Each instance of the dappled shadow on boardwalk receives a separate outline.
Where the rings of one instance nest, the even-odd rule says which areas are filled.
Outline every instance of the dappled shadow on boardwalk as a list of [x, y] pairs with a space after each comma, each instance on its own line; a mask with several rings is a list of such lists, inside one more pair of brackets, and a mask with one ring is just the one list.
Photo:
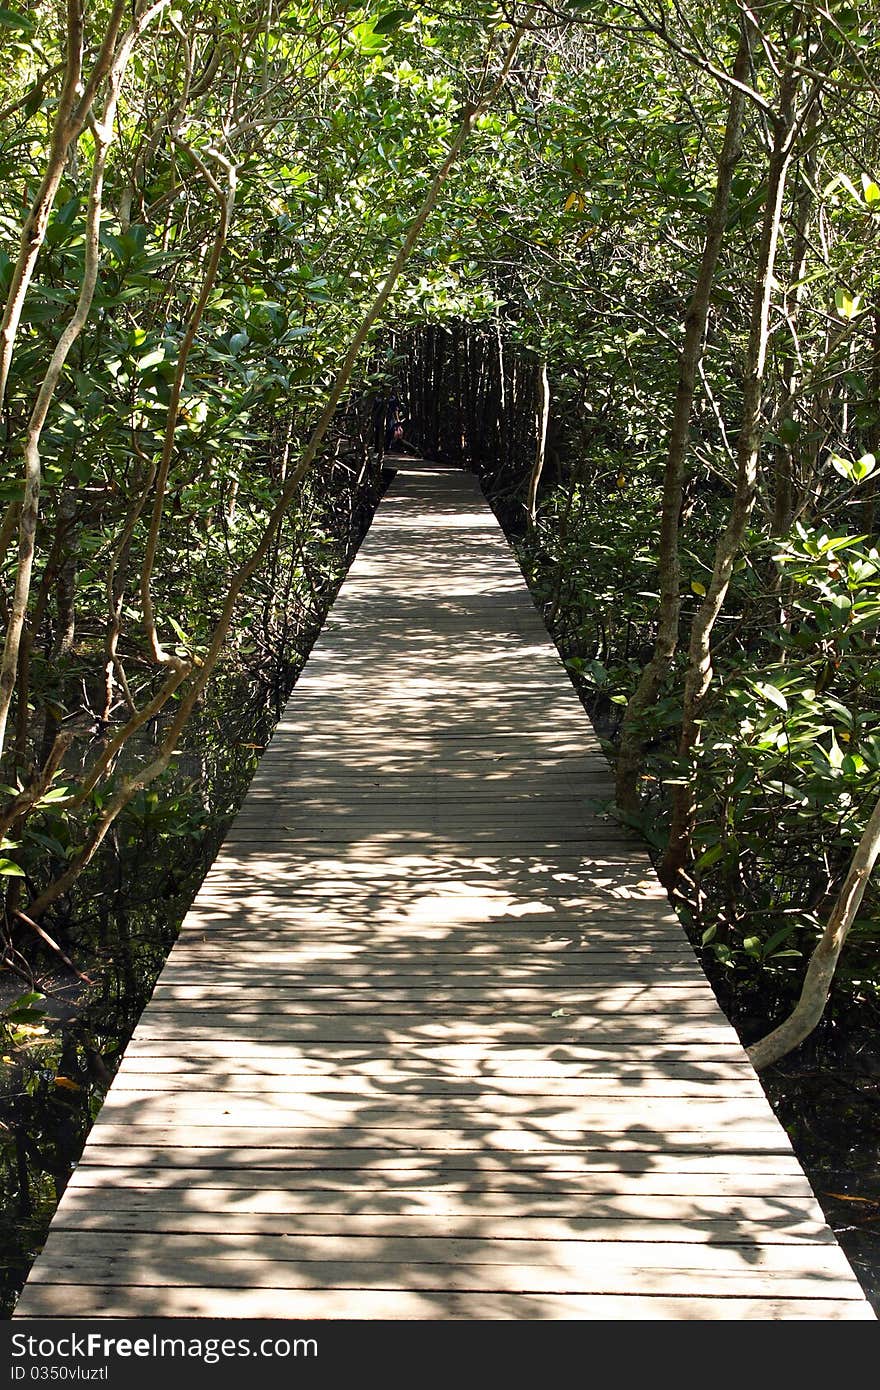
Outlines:
[[865, 1317], [858, 1287], [637, 843], [604, 815], [609, 772], [500, 534], [467, 479], [426, 472], [389, 493], [226, 842], [187, 919], [62, 1202], [19, 1312], [76, 1316], [487, 1317]]

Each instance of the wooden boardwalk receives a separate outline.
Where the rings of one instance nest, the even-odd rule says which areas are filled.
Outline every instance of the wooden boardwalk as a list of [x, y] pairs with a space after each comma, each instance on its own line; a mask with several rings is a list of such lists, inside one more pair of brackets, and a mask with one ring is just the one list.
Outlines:
[[340, 594], [215, 865], [205, 880], [131, 1041], [17, 1308], [17, 1316], [551, 1319], [870, 1319], [873, 1315], [640, 847], [596, 806], [611, 794], [607, 765], [500, 530], [469, 475], [412, 462], [402, 465]]

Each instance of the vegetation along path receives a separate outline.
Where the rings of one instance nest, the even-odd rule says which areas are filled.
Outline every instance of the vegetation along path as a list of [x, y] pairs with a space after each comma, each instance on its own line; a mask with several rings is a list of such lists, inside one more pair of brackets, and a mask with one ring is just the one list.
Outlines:
[[476, 480], [460, 471], [403, 459], [220, 854], [189, 913], [71, 1179], [17, 1309], [18, 1316], [187, 1316], [549, 1318], [872, 1318], [872, 1313], [638, 843], [596, 808], [609, 794], [609, 768]]

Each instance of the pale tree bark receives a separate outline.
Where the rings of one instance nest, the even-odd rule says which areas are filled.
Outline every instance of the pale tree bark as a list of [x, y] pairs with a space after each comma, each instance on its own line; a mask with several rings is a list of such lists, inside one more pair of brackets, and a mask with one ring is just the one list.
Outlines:
[[675, 402], [667, 445], [659, 537], [658, 570], [660, 594], [657, 633], [652, 657], [643, 669], [638, 684], [626, 707], [616, 762], [616, 806], [633, 813], [639, 805], [638, 782], [643, 762], [645, 713], [653, 706], [670, 672], [678, 644], [681, 602], [679, 542], [680, 518], [694, 400], [714, 282], [726, 225], [733, 176], [741, 153], [743, 118], [746, 96], [743, 86], [749, 74], [753, 37], [744, 20], [732, 74], [738, 85], [730, 89], [724, 139], [719, 158], [712, 206], [710, 210], [699, 271], [685, 319]]
[[[786, 293], [783, 307], [791, 341], [785, 347], [782, 367], [783, 397], [793, 405], [801, 389], [801, 365], [797, 339], [800, 317], [807, 290], [805, 279], [810, 246], [809, 225], [814, 206], [816, 160], [815, 147], [811, 145], [805, 152], [794, 207], [792, 239], [792, 264], [789, 276], [791, 287]], [[774, 536], [781, 537], [787, 534], [792, 522], [796, 488], [800, 480], [798, 450], [792, 442], [779, 444], [776, 452], [771, 529]], [[813, 137], [818, 117], [818, 110], [814, 105], [804, 125], [807, 138]], [[777, 567], [777, 583], [782, 584], [782, 567]], [[783, 419], [794, 419], [790, 407]], [[786, 622], [784, 610], [780, 621]]]
[[[790, 71], [782, 78], [779, 112], [772, 118], [773, 137], [768, 169], [767, 192], [750, 315], [750, 327], [743, 370], [744, 394], [737, 454], [737, 482], [730, 518], [716, 547], [712, 577], [705, 597], [694, 616], [690, 638], [678, 755], [681, 767], [680, 780], [673, 790], [669, 842], [658, 870], [667, 889], [674, 887], [689, 855], [695, 803], [693, 772], [688, 773], [688, 764], [699, 739], [702, 708], [713, 678], [712, 632], [724, 604], [736, 560], [740, 552], [755, 500], [762, 425], [763, 392], [769, 337], [769, 318], [786, 180], [801, 119], [795, 108], [800, 79]], [[811, 104], [816, 95], [814, 90], [807, 101]]]
[[[12, 604], [0, 666], [0, 757], [3, 751], [7, 722], [15, 685], [22, 631], [25, 621], [33, 569], [41, 483], [40, 439], [65, 362], [89, 315], [100, 264], [100, 227], [104, 176], [108, 151], [111, 143], [120, 88], [133, 47], [150, 20], [165, 7], [169, 0], [159, 0], [148, 9], [144, 9], [115, 49], [111, 48], [102, 77], [107, 75], [108, 89], [102, 121], [91, 121], [95, 145], [85, 233], [84, 268], [77, 304], [57, 343], [31, 413], [24, 440], [24, 489], [19, 518], [19, 555]], [[92, 90], [88, 111], [93, 105], [95, 94]]]
[[824, 931], [809, 961], [800, 997], [791, 1014], [778, 1026], [748, 1049], [749, 1058], [756, 1069], [761, 1070], [777, 1061], [802, 1043], [818, 1024], [824, 1011], [840, 954], [857, 914], [880, 851], [880, 800], [878, 800], [854, 854], [843, 886], [833, 908]]
[[536, 518], [537, 495], [545, 463], [550, 407], [550, 390], [547, 361], [542, 359], [539, 370], [536, 415], [536, 445], [534, 461], [530, 476], [526, 508], [530, 525], [534, 526]]
[[[475, 103], [466, 103], [459, 127], [419, 209], [408, 228], [392, 264], [352, 338], [316, 424], [267, 521], [262, 537], [246, 563], [237, 571], [230, 584], [206, 654], [185, 691], [156, 757], [144, 768], [124, 780], [109, 801], [88, 840], [63, 874], [53, 881], [28, 907], [28, 917], [37, 918], [73, 884], [78, 876], [94, 856], [118, 816], [136, 793], [153, 782], [169, 765], [181, 733], [221, 654], [239, 595], [269, 553], [276, 533], [316, 456], [352, 376], [359, 357], [373, 327], [380, 318], [477, 120], [489, 107], [505, 83], [528, 26], [528, 20], [515, 30], [505, 50], [498, 76]], [[176, 681], [175, 690], [189, 674], [173, 667], [163, 690]], [[173, 691], [168, 688], [163, 703]], [[529, 18], [533, 7], [526, 7]]]

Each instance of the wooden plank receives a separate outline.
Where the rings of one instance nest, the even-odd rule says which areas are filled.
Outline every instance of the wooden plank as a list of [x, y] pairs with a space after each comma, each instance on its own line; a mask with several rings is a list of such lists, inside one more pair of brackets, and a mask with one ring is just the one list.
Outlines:
[[[594, 940], [575, 923], [571, 928], [521, 927], [511, 931], [494, 926], [482, 935], [466, 935], [463, 923], [451, 934], [437, 928], [431, 913], [420, 924], [418, 941], [404, 930], [374, 933], [356, 932], [364, 924], [365, 911], [355, 914], [348, 928], [339, 914], [332, 914], [321, 931], [321, 913], [312, 918], [296, 909], [257, 917], [261, 946], [258, 954], [254, 949], [253, 919], [234, 909], [228, 914], [203, 908], [182, 931], [168, 966], [192, 969], [192, 963], [206, 957], [219, 964], [218, 969], [268, 970], [315, 961], [413, 962], [414, 967], [441, 955], [454, 965], [463, 955], [487, 969], [490, 961], [505, 970], [533, 962], [536, 975], [549, 968], [593, 971], [598, 969], [649, 963], [662, 973], [682, 963], [692, 967], [695, 958], [689, 947], [661, 932], [640, 942], [636, 936]], [[217, 952], [218, 938], [222, 935], [224, 953]]]
[[638, 983], [629, 988], [535, 988], [506, 985], [501, 998], [497, 989], [420, 988], [402, 989], [378, 985], [374, 991], [336, 984], [325, 986], [298, 986], [277, 992], [267, 986], [259, 995], [237, 993], [225, 996], [223, 991], [179, 998], [167, 989], [154, 993], [150, 1016], [157, 1019], [196, 1018], [201, 1023], [215, 1019], [234, 1025], [246, 1022], [255, 1015], [291, 1018], [320, 1015], [369, 1016], [373, 1014], [443, 1018], [487, 1017], [546, 1018], [554, 1010], [598, 1017], [626, 1010], [629, 1024], [634, 1015], [649, 1013], [653, 1018], [671, 1011], [678, 1018], [718, 1018], [721, 1012], [715, 999], [686, 986], [660, 988]]
[[156, 1236], [151, 1250], [146, 1237], [125, 1236], [115, 1257], [107, 1251], [107, 1233], [100, 1234], [105, 1253], [87, 1251], [82, 1260], [45, 1251], [31, 1273], [31, 1282], [130, 1285], [168, 1287], [291, 1289], [380, 1287], [406, 1289], [433, 1288], [463, 1292], [571, 1292], [627, 1295], [636, 1286], [648, 1293], [729, 1297], [769, 1294], [785, 1298], [825, 1296], [844, 1300], [864, 1297], [837, 1245], [814, 1246], [818, 1267], [811, 1268], [802, 1246], [770, 1245], [747, 1251], [698, 1244], [626, 1246], [595, 1243], [579, 1249], [575, 1243], [554, 1243], [552, 1257], [539, 1264], [531, 1251], [522, 1262], [500, 1242], [487, 1242], [485, 1262], [470, 1262], [459, 1249], [450, 1264], [441, 1256], [416, 1262], [403, 1248], [391, 1247], [387, 1260], [354, 1259], [351, 1247], [344, 1258], [308, 1260], [292, 1252], [286, 1260], [264, 1247], [250, 1259], [244, 1254], [215, 1255], [202, 1237], [192, 1237], [189, 1251], [184, 1237]]
[[821, 1209], [813, 1196], [756, 1196], [745, 1194], [600, 1193], [515, 1190], [456, 1191], [451, 1187], [405, 1187], [401, 1189], [261, 1188], [239, 1189], [231, 1211], [227, 1192], [217, 1180], [216, 1186], [166, 1187], [158, 1191], [147, 1186], [104, 1184], [100, 1206], [88, 1187], [68, 1186], [58, 1208], [57, 1223], [69, 1228], [110, 1229], [115, 1218], [137, 1221], [171, 1221], [188, 1216], [214, 1221], [238, 1215], [249, 1221], [259, 1218], [300, 1223], [304, 1232], [364, 1230], [368, 1233], [397, 1230], [431, 1234], [437, 1232], [437, 1219], [463, 1225], [471, 1232], [483, 1233], [500, 1223], [525, 1233], [546, 1222], [557, 1238], [564, 1238], [567, 1229], [595, 1231], [595, 1238], [614, 1238], [614, 1223], [626, 1222], [624, 1236], [637, 1228], [645, 1233], [638, 1239], [666, 1239], [672, 1227], [700, 1232], [721, 1224], [738, 1226], [741, 1234], [753, 1240], [761, 1237], [761, 1226], [799, 1235], [814, 1231], [821, 1240], [830, 1239]]
[[145, 1317], [182, 1318], [188, 1317], [305, 1319], [512, 1320], [532, 1319], [617, 1321], [624, 1320], [869, 1320], [874, 1316], [867, 1302], [816, 1298], [758, 1298], [654, 1297], [629, 1293], [615, 1296], [566, 1295], [532, 1296], [506, 1292], [502, 1294], [460, 1294], [447, 1290], [298, 1290], [294, 1299], [287, 1290], [129, 1287], [89, 1285], [87, 1308], [84, 1312], [84, 1290], [79, 1284], [28, 1285], [15, 1316], [79, 1319], [95, 1316], [110, 1318]]
[[[397, 1164], [360, 1165], [345, 1154], [335, 1166], [314, 1165], [300, 1169], [288, 1167], [283, 1154], [257, 1154], [251, 1167], [245, 1150], [224, 1165], [220, 1156], [199, 1150], [157, 1150], [88, 1146], [65, 1191], [91, 1190], [93, 1207], [102, 1210], [104, 1196], [113, 1192], [147, 1191], [158, 1208], [164, 1204], [167, 1193], [203, 1191], [219, 1210], [236, 1211], [245, 1194], [272, 1192], [296, 1193], [297, 1204], [315, 1197], [336, 1202], [341, 1192], [356, 1194], [367, 1204], [380, 1202], [384, 1210], [394, 1209], [402, 1194], [415, 1200], [427, 1191], [466, 1196], [475, 1210], [486, 1210], [502, 1195], [526, 1213], [535, 1202], [542, 1208], [550, 1201], [577, 1201], [579, 1211], [588, 1210], [595, 1200], [656, 1198], [665, 1204], [668, 1198], [725, 1198], [738, 1202], [758, 1196], [774, 1203], [813, 1199], [812, 1191], [796, 1162], [750, 1155], [748, 1169], [740, 1162], [740, 1171], [721, 1171], [719, 1159], [704, 1158], [705, 1171], [696, 1168], [694, 1159], [680, 1172], [669, 1162], [665, 1166], [642, 1159], [642, 1167], [619, 1165], [577, 1171], [536, 1169], [534, 1165], [498, 1163], [467, 1167], [462, 1159], [435, 1160], [431, 1163], [397, 1160]], [[734, 1169], [734, 1160], [724, 1159]]]
[[464, 1073], [490, 1076], [518, 1070], [521, 1066], [543, 1067], [550, 1058], [576, 1076], [590, 1077], [613, 1068], [623, 1087], [646, 1075], [673, 1076], [700, 1076], [706, 1068], [721, 1074], [726, 1066], [749, 1066], [743, 1048], [735, 1038], [724, 1038], [717, 1046], [664, 1044], [661, 1052], [650, 1044], [628, 1043], [625, 1051], [615, 1042], [585, 1046], [552, 1042], [548, 1045], [501, 1046], [481, 1042], [441, 1044], [402, 1044], [380, 1038], [360, 1044], [342, 1041], [311, 1041], [300, 1043], [263, 1039], [241, 1041], [222, 1038], [189, 1040], [183, 1060], [180, 1047], [174, 1040], [142, 1038], [136, 1034], [125, 1051], [126, 1062], [179, 1064], [186, 1059], [206, 1073], [218, 1063], [241, 1065], [278, 1073], [333, 1072], [373, 1064], [378, 1057], [385, 1064], [405, 1058], [425, 1071], [442, 1065], [444, 1074]]
[[788, 1244], [804, 1241], [833, 1242], [820, 1208], [805, 1203], [784, 1213], [764, 1199], [748, 1199], [735, 1209], [733, 1202], [715, 1202], [722, 1214], [688, 1214], [677, 1219], [669, 1209], [675, 1199], [655, 1197], [645, 1216], [627, 1215], [623, 1200], [606, 1217], [542, 1211], [528, 1212], [528, 1200], [520, 1194], [507, 1204], [514, 1210], [450, 1210], [451, 1203], [425, 1203], [417, 1215], [384, 1210], [365, 1211], [361, 1205], [305, 1212], [297, 1210], [298, 1202], [276, 1192], [253, 1194], [271, 1199], [260, 1205], [249, 1196], [230, 1211], [223, 1191], [213, 1192], [214, 1204], [194, 1208], [174, 1192], [163, 1194], [160, 1205], [151, 1191], [115, 1193], [116, 1201], [105, 1201], [98, 1210], [89, 1189], [75, 1189], [70, 1200], [61, 1204], [53, 1230], [196, 1234], [246, 1234], [310, 1236], [335, 1235], [408, 1238], [434, 1236], [441, 1229], [452, 1238], [616, 1241], [655, 1243]]
[[[502, 1286], [535, 1290], [591, 1286], [598, 1291], [626, 1291], [621, 1282], [639, 1269], [647, 1287], [670, 1292], [706, 1292], [715, 1282], [738, 1293], [770, 1276], [793, 1296], [815, 1294], [822, 1285], [839, 1296], [858, 1298], [845, 1258], [833, 1239], [822, 1241], [823, 1270], [810, 1280], [799, 1242], [778, 1242], [759, 1247], [753, 1241], [629, 1240], [627, 1223], [613, 1242], [570, 1236], [562, 1240], [505, 1235], [475, 1236], [427, 1235], [311, 1233], [212, 1232], [210, 1284], [238, 1280], [268, 1263], [278, 1278], [309, 1276], [299, 1265], [336, 1265], [345, 1282], [357, 1287], [357, 1265], [375, 1263], [396, 1268], [388, 1274], [395, 1284], [420, 1266], [441, 1267], [462, 1275], [465, 1288], [475, 1275], [480, 1285], [492, 1287], [493, 1267], [502, 1267]], [[121, 1233], [55, 1228], [48, 1237], [41, 1264], [49, 1283], [52, 1271], [69, 1271], [79, 1266], [99, 1283], [108, 1278], [113, 1267], [122, 1268], [123, 1282], [150, 1283], [150, 1271], [170, 1283], [190, 1283], [190, 1268], [203, 1266], [205, 1257], [201, 1233], [136, 1231]]]
[[155, 1124], [222, 1126], [233, 1114], [236, 1126], [274, 1130], [283, 1127], [299, 1130], [345, 1129], [346, 1140], [365, 1131], [390, 1129], [408, 1134], [477, 1129], [492, 1134], [504, 1123], [504, 1134], [513, 1137], [518, 1132], [507, 1123], [516, 1118], [529, 1123], [531, 1143], [543, 1142], [595, 1132], [614, 1133], [623, 1128], [704, 1132], [722, 1128], [730, 1133], [775, 1131], [763, 1096], [724, 1098], [691, 1096], [683, 1107], [680, 1096], [654, 1097], [631, 1094], [623, 1106], [619, 1095], [568, 1097], [550, 1092], [541, 1099], [486, 1088], [471, 1095], [433, 1096], [423, 1092], [400, 1095], [365, 1078], [351, 1077], [345, 1093], [275, 1091], [268, 1099], [248, 1094], [201, 1090], [194, 1086], [179, 1092], [129, 1092], [123, 1085], [113, 1086], [95, 1125], [116, 1125], [127, 1119], [138, 1127]]
[[[192, 1114], [181, 1121], [127, 1115], [118, 1123], [112, 1113], [97, 1119], [92, 1132], [101, 1144], [129, 1146], [133, 1140], [171, 1148], [227, 1149], [264, 1147], [282, 1152], [290, 1165], [314, 1163], [319, 1153], [336, 1158], [337, 1153], [363, 1164], [367, 1156], [377, 1155], [378, 1161], [393, 1161], [397, 1155], [411, 1156], [463, 1154], [479, 1167], [482, 1155], [507, 1160], [507, 1155], [533, 1156], [549, 1171], [579, 1171], [590, 1159], [589, 1146], [601, 1137], [589, 1129], [546, 1128], [540, 1132], [503, 1124], [451, 1122], [434, 1127], [363, 1121], [341, 1132], [334, 1126], [284, 1124], [284, 1116], [271, 1126], [263, 1118], [248, 1125], [248, 1116], [230, 1112], [224, 1125], [211, 1116]], [[784, 1132], [767, 1117], [764, 1128], [740, 1126], [718, 1130], [695, 1124], [691, 1129], [680, 1119], [678, 1129], [659, 1133], [637, 1115], [630, 1126], [621, 1115], [618, 1131], [603, 1132], [600, 1140], [610, 1147], [650, 1150], [651, 1144], [676, 1157], [689, 1148], [710, 1149], [717, 1155], [762, 1153], [774, 1155], [790, 1152]], [[678, 1106], [682, 1114], [689, 1105]]]
[[[131, 1128], [106, 1126], [93, 1131], [83, 1152], [82, 1162], [103, 1167], [151, 1166], [232, 1169], [250, 1166], [274, 1171], [354, 1169], [370, 1168], [374, 1174], [426, 1174], [438, 1181], [448, 1173], [472, 1173], [487, 1176], [529, 1175], [531, 1186], [550, 1175], [564, 1174], [578, 1179], [597, 1173], [617, 1175], [638, 1174], [640, 1191], [644, 1175], [674, 1174], [677, 1181], [698, 1174], [787, 1176], [800, 1172], [790, 1146], [779, 1142], [777, 1133], [733, 1139], [715, 1134], [670, 1132], [668, 1135], [636, 1129], [625, 1134], [596, 1136], [596, 1147], [572, 1145], [536, 1150], [503, 1143], [476, 1145], [471, 1137], [457, 1145], [451, 1136], [445, 1147], [417, 1150], [386, 1133], [383, 1144], [377, 1136], [373, 1147], [353, 1142], [349, 1145], [320, 1142], [312, 1135], [311, 1155], [291, 1144], [288, 1130], [269, 1135], [239, 1131], [211, 1132], [211, 1127], [167, 1130], [146, 1126], [144, 1134], [132, 1135]], [[435, 1134], [425, 1136], [436, 1144]]]
[[[115, 1078], [113, 1102], [135, 1105], [137, 1097], [177, 1094], [222, 1098], [238, 1095], [252, 1097], [358, 1095], [375, 1100], [446, 1099], [457, 1104], [473, 1099], [493, 1106], [495, 1097], [507, 1097], [521, 1105], [521, 1113], [540, 1114], [539, 1102], [608, 1097], [619, 1099], [621, 1082], [618, 1077], [590, 1079], [560, 1075], [548, 1069], [516, 1068], [508, 1074], [481, 1076], [426, 1076], [417, 1070], [400, 1067], [348, 1067], [345, 1076], [322, 1073], [268, 1073], [241, 1066], [234, 1072], [201, 1068], [197, 1072], [181, 1070], [164, 1075], [153, 1064], [157, 1059], [139, 1059], [141, 1069], [124, 1061]], [[681, 1077], [643, 1080], [630, 1086], [634, 1108], [647, 1099], [705, 1099], [713, 1102], [749, 1097], [761, 1104], [765, 1099], [758, 1085], [745, 1076], [726, 1081], [695, 1081]]]
[[[317, 958], [314, 982], [303, 983], [297, 969], [281, 980], [252, 969], [249, 978], [234, 983], [227, 977], [219, 978], [214, 989], [198, 983], [200, 954], [195, 953], [155, 986], [151, 1014], [168, 1018], [204, 1017], [217, 1012], [237, 1024], [255, 1014], [297, 1017], [305, 1013], [369, 1016], [373, 1014], [468, 1018], [483, 1017], [491, 1021], [502, 1010], [500, 1002], [510, 993], [508, 1016], [523, 1020], [548, 1017], [564, 1019], [589, 1012], [600, 1028], [631, 1025], [633, 1033], [644, 1026], [643, 1013], [676, 1014], [679, 1019], [717, 1021], [717, 1002], [704, 994], [688, 968], [675, 969], [675, 963], [658, 966], [653, 982], [644, 971], [623, 972], [616, 979], [609, 970], [594, 976], [586, 969], [571, 972], [561, 980], [535, 971], [531, 987], [516, 973], [508, 983], [505, 957], [499, 963], [495, 981], [464, 974], [441, 985], [432, 985], [426, 977], [383, 970], [374, 990], [359, 975], [332, 977], [333, 958]], [[289, 968], [282, 960], [277, 967], [280, 972]]]
[[[188, 964], [169, 963], [160, 974], [155, 989], [173, 991], [175, 999], [224, 996], [239, 997], [266, 987], [270, 977], [273, 991], [296, 989], [302, 985], [327, 986], [356, 990], [368, 988], [374, 980], [378, 989], [389, 983], [398, 988], [419, 987], [437, 978], [436, 958], [397, 958], [374, 954], [337, 958], [333, 955], [314, 952], [308, 965], [287, 962], [271, 973], [254, 960], [239, 966], [218, 966], [211, 972], [216, 985], [204, 985], [202, 972]], [[527, 955], [493, 966], [464, 954], [446, 958], [443, 980], [450, 989], [475, 989], [533, 981], [542, 989], [574, 988], [583, 980], [590, 982], [603, 981], [627, 985], [656, 984], [658, 980], [673, 989], [689, 988], [704, 981], [695, 961], [675, 956], [664, 962], [631, 960], [622, 955], [598, 961], [577, 956], [564, 962]]]
[[[439, 962], [461, 956], [463, 941], [427, 924], [417, 947], [411, 948], [405, 936], [397, 936], [391, 931], [371, 936], [365, 931], [357, 932], [357, 922], [350, 932], [330, 925], [324, 933], [316, 927], [299, 932], [295, 923], [268, 925], [256, 919], [260, 935], [267, 934], [266, 946], [257, 953], [254, 948], [254, 924], [248, 930], [240, 918], [217, 917], [191, 924], [178, 940], [173, 957], [174, 970], [201, 973], [205, 961], [215, 962], [221, 953], [225, 969], [264, 973], [301, 966], [312, 960], [325, 966], [337, 962], [382, 961], [389, 964], [433, 958]], [[510, 934], [492, 932], [488, 937], [467, 942], [469, 958], [502, 971], [534, 961], [536, 978], [551, 965], [572, 969], [572, 979], [583, 973], [599, 979], [614, 966], [613, 948], [583, 941], [579, 930], [568, 934]], [[661, 938], [649, 953], [658, 978], [664, 978], [677, 967], [690, 968], [694, 958], [675, 943]], [[622, 974], [639, 947], [622, 941], [617, 955]], [[596, 975], [589, 969], [593, 962], [598, 962]]]
[[482, 1220], [469, 1216], [457, 1219], [434, 1213], [422, 1219], [390, 1216], [368, 1217], [361, 1212], [320, 1218], [283, 1214], [245, 1214], [241, 1210], [209, 1212], [147, 1210], [141, 1213], [112, 1208], [95, 1211], [90, 1200], [87, 1213], [81, 1220], [68, 1212], [55, 1222], [55, 1229], [78, 1233], [91, 1232], [215, 1236], [219, 1231], [226, 1235], [280, 1237], [318, 1237], [339, 1236], [354, 1243], [368, 1235], [399, 1240], [431, 1235], [441, 1227], [454, 1239], [472, 1238], [476, 1229], [480, 1239], [492, 1241], [504, 1238], [561, 1241], [581, 1238], [594, 1242], [621, 1241], [635, 1242], [739, 1245], [751, 1249], [767, 1245], [812, 1243], [830, 1244], [835, 1240], [820, 1212], [819, 1221], [795, 1223], [757, 1210], [744, 1226], [740, 1219], [678, 1222], [656, 1216], [640, 1222], [617, 1215], [608, 1219], [557, 1221], [520, 1216]]
[[603, 894], [564, 892], [562, 883], [500, 886], [478, 879], [446, 880], [422, 879], [405, 887], [405, 879], [380, 876], [360, 882], [326, 877], [306, 882], [255, 877], [243, 863], [235, 877], [218, 870], [207, 877], [182, 927], [182, 936], [223, 921], [232, 932], [238, 916], [241, 931], [256, 920], [261, 922], [261, 934], [309, 927], [340, 928], [339, 945], [346, 945], [350, 928], [395, 929], [413, 953], [431, 951], [434, 943], [424, 935], [431, 928], [456, 929], [450, 945], [460, 953], [471, 954], [478, 946], [502, 941], [511, 934], [570, 944], [600, 952], [645, 952], [660, 947], [696, 958], [685, 937], [659, 901], [641, 893], [641, 884], [623, 884]]
[[197, 1013], [178, 1019], [160, 1017], [151, 1009], [144, 1014], [133, 1035], [139, 1041], [173, 1040], [189, 1044], [205, 1037], [221, 1037], [228, 1041], [329, 1042], [393, 1042], [414, 1045], [419, 1042], [464, 1042], [479, 1039], [488, 1043], [504, 1041], [513, 1045], [545, 1044], [552, 1039], [561, 1044], [589, 1039], [628, 1048], [631, 1043], [647, 1043], [660, 1031], [668, 1042], [688, 1043], [697, 1040], [708, 1047], [722, 1045], [728, 1038], [726, 1025], [707, 1018], [680, 1023], [672, 1011], [661, 1020], [654, 1014], [645, 1015], [641, 1031], [638, 1027], [638, 1016], [621, 1020], [611, 1016], [560, 1018], [536, 1016], [522, 1018], [478, 1018], [467, 1020], [451, 1017], [408, 1023], [407, 1016], [390, 1013], [322, 1015], [314, 1012], [297, 1017], [268, 1015], [263, 1018], [220, 1022]]
[[760, 1096], [764, 1094], [747, 1061], [712, 1061], [705, 1063], [632, 1064], [623, 1075], [620, 1067], [591, 1067], [578, 1062], [536, 1058], [529, 1049], [522, 1061], [513, 1056], [487, 1057], [477, 1055], [474, 1059], [451, 1059], [435, 1070], [426, 1065], [431, 1059], [387, 1050], [337, 1056], [290, 1054], [280, 1057], [262, 1053], [240, 1056], [231, 1052], [198, 1057], [127, 1052], [117, 1073], [117, 1087], [191, 1087], [197, 1079], [209, 1080], [215, 1090], [241, 1087], [256, 1091], [262, 1087], [308, 1091], [312, 1088], [345, 1089], [351, 1076], [393, 1081], [397, 1086], [420, 1085], [438, 1092], [468, 1087], [478, 1094], [485, 1087], [510, 1087], [520, 1094], [530, 1094], [532, 1080], [541, 1094], [619, 1095], [622, 1087], [636, 1094], [684, 1096], [709, 1092], [716, 1095], [748, 1093]]

